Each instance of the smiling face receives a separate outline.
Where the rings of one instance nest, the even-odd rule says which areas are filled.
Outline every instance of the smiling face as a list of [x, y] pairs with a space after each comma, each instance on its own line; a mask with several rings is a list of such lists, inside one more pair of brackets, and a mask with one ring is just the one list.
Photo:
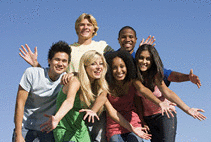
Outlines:
[[79, 38], [86, 39], [91, 39], [92, 38], [94, 33], [95, 33], [93, 24], [87, 19], [82, 19], [78, 26], [77, 31]]
[[101, 56], [97, 55], [95, 56], [97, 56], [96, 59], [89, 65], [85, 67], [87, 68], [85, 68], [89, 78], [92, 83], [95, 79], [100, 79], [102, 75], [104, 66], [103, 60], [102, 60]]
[[127, 68], [125, 63], [121, 58], [117, 57], [116, 56], [113, 60], [112, 65], [112, 74], [115, 80], [118, 81], [123, 81], [125, 78], [127, 74]]
[[120, 34], [118, 40], [121, 47], [121, 49], [128, 51], [131, 55], [133, 53], [134, 49], [137, 39], [135, 33], [132, 29], [128, 28], [124, 29], [123, 29]]
[[68, 61], [69, 55], [67, 53], [63, 52], [59, 52], [55, 53], [55, 54], [52, 59], [48, 59], [48, 62], [50, 67], [49, 72], [49, 76], [51, 79], [52, 80], [57, 80], [57, 79], [60, 75], [61, 74], [66, 71], [66, 70], [68, 66]]
[[150, 51], [145, 50], [140, 53], [138, 61], [139, 69], [143, 72], [147, 71], [149, 68], [150, 70], [150, 68], [152, 65], [152, 58], [149, 52]]

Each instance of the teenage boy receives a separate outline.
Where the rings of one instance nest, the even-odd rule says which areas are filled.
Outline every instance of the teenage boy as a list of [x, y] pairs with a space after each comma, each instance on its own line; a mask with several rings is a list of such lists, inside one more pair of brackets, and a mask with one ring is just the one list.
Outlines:
[[15, 111], [15, 127], [13, 135], [13, 142], [22, 142], [26, 141], [30, 142], [35, 141], [46, 142], [50, 142], [54, 141], [53, 132], [48, 133], [44, 132], [41, 132], [40, 125], [49, 119], [43, 115], [45, 114], [50, 115], [54, 115], [56, 111], [56, 101], [57, 95], [61, 87], [60, 83], [61, 77], [67, 69], [68, 65], [70, 61], [70, 57], [71, 49], [68, 44], [62, 41], [59, 41], [51, 46], [48, 53], [48, 63], [49, 67], [47, 68], [33, 67], [27, 68], [22, 77], [19, 86], [17, 94], [16, 104]]

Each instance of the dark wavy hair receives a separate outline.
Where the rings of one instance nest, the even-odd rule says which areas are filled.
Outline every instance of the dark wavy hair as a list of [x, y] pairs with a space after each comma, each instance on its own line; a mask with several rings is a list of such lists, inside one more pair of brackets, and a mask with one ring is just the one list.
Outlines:
[[108, 65], [108, 70], [106, 75], [106, 79], [110, 87], [111, 85], [111, 87], [115, 86], [115, 77], [114, 79], [112, 72], [113, 72], [112, 70], [112, 66], [113, 60], [116, 56], [117, 57], [121, 58], [124, 62], [126, 66], [127, 70], [127, 72], [126, 76], [124, 80], [125, 83], [131, 81], [131, 80], [136, 78], [136, 70], [133, 58], [132, 57], [127, 51], [123, 51], [119, 50], [121, 51], [117, 51], [106, 54], [105, 57], [106, 60]]
[[[143, 44], [143, 45], [139, 47], [137, 51], [136, 50], [135, 60], [137, 64], [136, 65], [138, 79], [148, 88], [152, 91], [154, 91], [154, 90], [155, 84], [154, 86], [155, 80], [155, 75], [158, 75], [159, 82], [161, 83], [163, 79], [164, 75], [163, 74], [163, 64], [157, 51], [154, 46], [147, 44]], [[152, 59], [152, 63], [151, 68], [146, 71], [147, 72], [147, 76], [143, 76], [143, 75], [139, 67], [138, 61], [140, 57], [140, 55], [142, 51], [147, 51], [149, 52]]]
[[68, 64], [70, 62], [71, 58], [71, 48], [66, 42], [62, 41], [58, 41], [58, 42], [52, 44], [52, 45], [49, 50], [48, 55], [48, 59], [50, 59], [51, 60], [57, 52], [64, 52], [68, 54], [69, 58], [68, 59]]
[[121, 32], [125, 29], [130, 29], [134, 31], [135, 35], [136, 38], [136, 32], [132, 27], [128, 26], [125, 26], [121, 28], [118, 34], [118, 39], [120, 36]]

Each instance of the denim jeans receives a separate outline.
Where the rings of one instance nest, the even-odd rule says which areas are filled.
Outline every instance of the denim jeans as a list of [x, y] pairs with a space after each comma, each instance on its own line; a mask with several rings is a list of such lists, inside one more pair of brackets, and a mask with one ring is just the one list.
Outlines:
[[[48, 133], [39, 131], [26, 129], [27, 128], [22, 128], [22, 134], [25, 139], [26, 142], [55, 142], [53, 134], [52, 130], [50, 133]], [[15, 128], [13, 132], [12, 142], [15, 142]]]
[[96, 118], [93, 125], [93, 123], [87, 123], [87, 124], [89, 130], [92, 141], [93, 142], [107, 142], [106, 133], [106, 113], [107, 112], [103, 111], [99, 118], [100, 118], [99, 122]]
[[143, 142], [143, 139], [139, 137], [135, 134], [132, 132], [129, 133], [121, 134], [114, 135], [110, 138], [109, 142]]
[[150, 129], [152, 136], [151, 142], [175, 142], [176, 133], [177, 125], [177, 117], [175, 113], [173, 111], [174, 117], [172, 117], [168, 118], [166, 114], [163, 117], [161, 113], [153, 115], [152, 116], [148, 116], [144, 117], [145, 122], [146, 122]]

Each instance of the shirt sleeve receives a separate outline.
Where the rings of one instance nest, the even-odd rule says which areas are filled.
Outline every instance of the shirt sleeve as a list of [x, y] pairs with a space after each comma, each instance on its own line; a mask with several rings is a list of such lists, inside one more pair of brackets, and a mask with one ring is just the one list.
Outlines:
[[163, 79], [167, 87], [169, 87], [169, 86], [171, 82], [169, 81], [168, 80], [169, 75], [171, 74], [172, 70], [168, 70], [164, 68], [164, 79]]
[[104, 50], [103, 52], [105, 53], [109, 52], [113, 52], [115, 50], [112, 48], [108, 45], [107, 45]]
[[31, 68], [27, 68], [24, 73], [19, 84], [25, 91], [29, 92], [31, 88], [32, 84], [32, 79], [33, 81], [32, 76], [32, 72]]

